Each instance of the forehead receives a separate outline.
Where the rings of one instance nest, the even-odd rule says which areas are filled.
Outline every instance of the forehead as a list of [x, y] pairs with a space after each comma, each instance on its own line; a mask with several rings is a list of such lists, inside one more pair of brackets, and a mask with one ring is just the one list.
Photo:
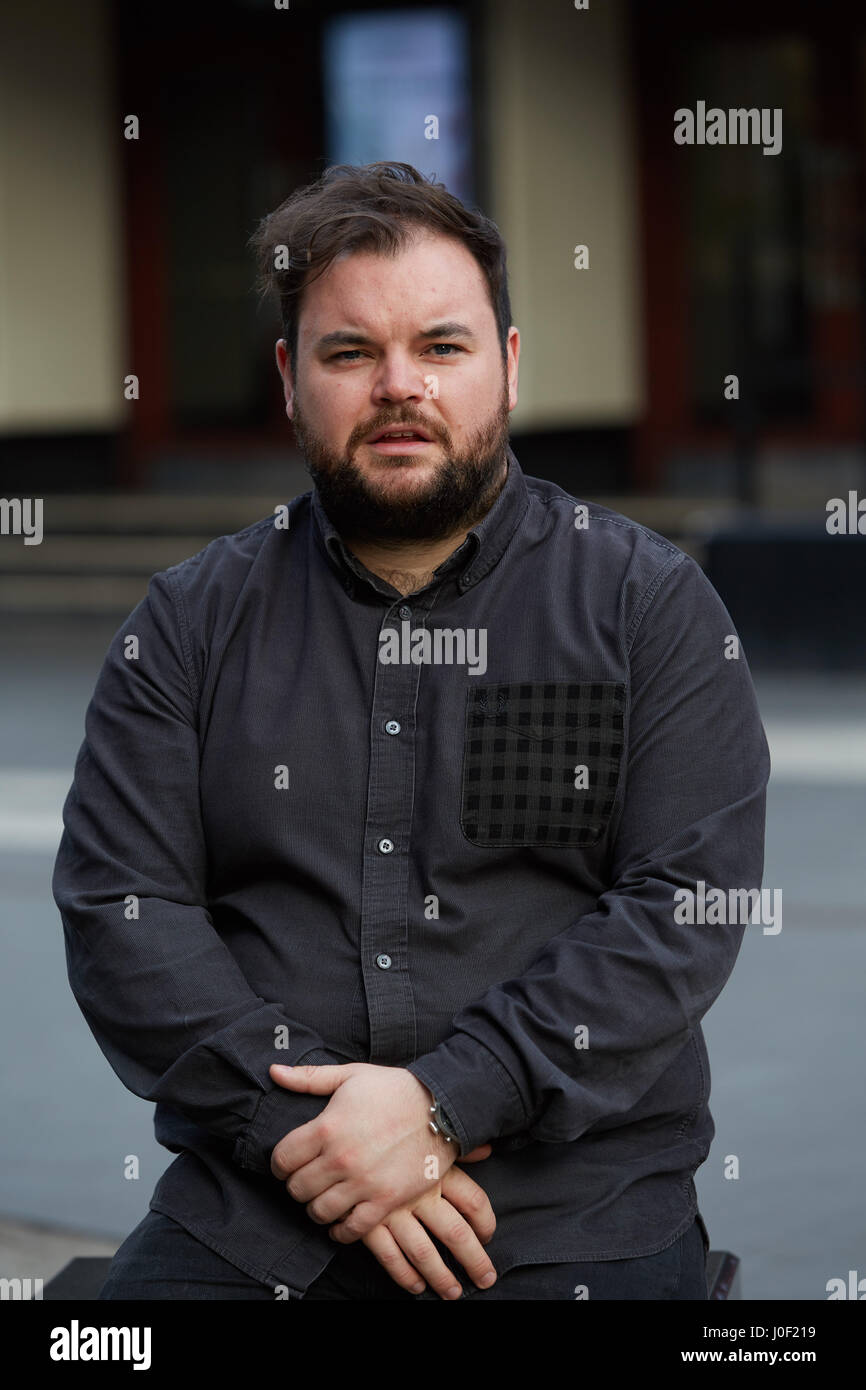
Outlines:
[[321, 276], [303, 290], [299, 320], [299, 335], [316, 334], [347, 326], [418, 330], [421, 321], [472, 316], [472, 326], [478, 334], [496, 329], [487, 281], [480, 265], [466, 247], [455, 238], [423, 231], [414, 233], [393, 257], [365, 250], [341, 253]]

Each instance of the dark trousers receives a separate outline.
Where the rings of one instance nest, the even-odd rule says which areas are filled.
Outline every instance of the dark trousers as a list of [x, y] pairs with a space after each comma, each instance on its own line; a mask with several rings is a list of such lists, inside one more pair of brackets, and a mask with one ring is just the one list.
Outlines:
[[[706, 1235], [700, 1217], [669, 1248], [650, 1256], [622, 1260], [518, 1265], [501, 1274], [491, 1289], [480, 1291], [462, 1270], [463, 1297], [481, 1300], [706, 1300]], [[275, 1299], [274, 1286], [256, 1281], [219, 1256], [168, 1217], [150, 1210], [117, 1251], [99, 1298], [109, 1300], [210, 1300]], [[429, 1287], [418, 1296], [398, 1288], [361, 1241], [342, 1247], [323, 1273], [307, 1288], [305, 1300], [440, 1299]], [[460, 1266], [443, 1247], [437, 1246], [449, 1268], [460, 1274]]]

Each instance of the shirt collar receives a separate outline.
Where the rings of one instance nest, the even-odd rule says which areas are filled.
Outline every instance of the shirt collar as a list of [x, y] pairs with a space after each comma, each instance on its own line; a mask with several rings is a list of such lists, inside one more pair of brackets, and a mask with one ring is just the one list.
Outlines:
[[[495, 501], [483, 518], [470, 529], [462, 544], [434, 570], [437, 580], [454, 573], [460, 591], [465, 592], [487, 575], [498, 562], [522, 519], [528, 506], [529, 498], [524, 475], [510, 444], [507, 448], [508, 469], [506, 479]], [[347, 580], [350, 573], [391, 598], [399, 592], [378, 576], [371, 573], [348, 549], [325, 513], [316, 487], [312, 491], [312, 508], [316, 529], [328, 555]]]

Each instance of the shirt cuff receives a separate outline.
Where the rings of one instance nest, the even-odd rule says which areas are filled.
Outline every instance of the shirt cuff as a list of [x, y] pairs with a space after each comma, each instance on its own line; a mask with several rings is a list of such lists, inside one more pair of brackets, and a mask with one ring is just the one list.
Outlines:
[[455, 1034], [419, 1059], [406, 1065], [407, 1069], [432, 1092], [458, 1136], [462, 1155], [505, 1134], [514, 1134], [526, 1129], [529, 1122], [523, 1100], [510, 1075], [487, 1047], [467, 1034]]
[[[275, 1084], [271, 1090], [263, 1093], [252, 1119], [242, 1135], [237, 1138], [232, 1159], [243, 1168], [254, 1172], [271, 1174], [270, 1159], [273, 1148], [289, 1132], [318, 1117], [331, 1099], [331, 1095], [312, 1095], [301, 1092], [294, 1092]], [[339, 1058], [322, 1049], [312, 1049], [297, 1059], [290, 1065], [341, 1065]]]

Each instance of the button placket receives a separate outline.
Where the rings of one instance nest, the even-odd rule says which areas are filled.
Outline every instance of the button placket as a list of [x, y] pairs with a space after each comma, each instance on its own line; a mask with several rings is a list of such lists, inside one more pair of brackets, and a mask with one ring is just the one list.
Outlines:
[[[412, 821], [415, 775], [415, 708], [422, 667], [411, 663], [380, 663], [377, 643], [370, 729], [370, 751], [361, 912], [361, 961], [370, 1025], [370, 1061], [394, 1065], [414, 1054], [416, 1034], [414, 1001], [408, 973], [408, 907], [409, 837]], [[423, 604], [413, 608], [403, 603], [384, 611], [380, 629], [393, 628], [408, 617], [423, 622]]]

